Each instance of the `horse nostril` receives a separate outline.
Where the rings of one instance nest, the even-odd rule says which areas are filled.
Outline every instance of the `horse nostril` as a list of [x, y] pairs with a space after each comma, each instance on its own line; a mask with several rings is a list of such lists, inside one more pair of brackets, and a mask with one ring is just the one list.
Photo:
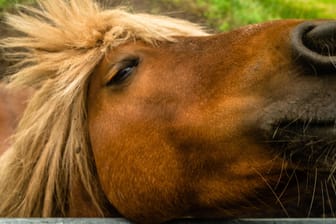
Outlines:
[[302, 61], [313, 65], [315, 69], [320, 70], [335, 70], [336, 66], [336, 21], [327, 21], [325, 22], [319, 22], [315, 23], [311, 22], [306, 22], [299, 25], [294, 29], [291, 35], [291, 42], [293, 50], [296, 56], [298, 56]]

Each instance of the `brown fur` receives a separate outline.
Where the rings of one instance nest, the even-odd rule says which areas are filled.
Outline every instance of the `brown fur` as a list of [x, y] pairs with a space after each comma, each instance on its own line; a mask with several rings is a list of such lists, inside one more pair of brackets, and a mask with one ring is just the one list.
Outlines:
[[[335, 79], [312, 76], [311, 71], [306, 70], [293, 58], [289, 37], [293, 29], [302, 22], [297, 20], [281, 21], [249, 26], [227, 33], [216, 35], [208, 35], [197, 26], [183, 21], [147, 15], [132, 15], [120, 10], [104, 11], [90, 0], [57, 0], [40, 2], [42, 10], [27, 8], [29, 15], [9, 16], [8, 22], [27, 36], [2, 40], [2, 47], [9, 49], [22, 47], [27, 50], [7, 54], [11, 58], [20, 59], [9, 85], [13, 88], [34, 87], [35, 91], [19, 124], [11, 146], [0, 159], [0, 216], [13, 217], [51, 216], [96, 217], [121, 215], [137, 222], [148, 223], [157, 223], [181, 217], [280, 217], [322, 214], [320, 201], [315, 202], [311, 197], [315, 192], [316, 186], [312, 190], [311, 171], [322, 177], [327, 169], [329, 178], [322, 179], [323, 193], [332, 189], [334, 179], [333, 164], [322, 167], [311, 167], [293, 163], [268, 143], [269, 126], [274, 120], [300, 112], [294, 119], [299, 119], [302, 114], [310, 114], [313, 109], [304, 109], [310, 102], [316, 90], [327, 95], [333, 94]], [[132, 74], [122, 83], [110, 83], [135, 59]], [[328, 196], [331, 213], [335, 199]], [[305, 174], [309, 183], [303, 185], [301, 173]]]

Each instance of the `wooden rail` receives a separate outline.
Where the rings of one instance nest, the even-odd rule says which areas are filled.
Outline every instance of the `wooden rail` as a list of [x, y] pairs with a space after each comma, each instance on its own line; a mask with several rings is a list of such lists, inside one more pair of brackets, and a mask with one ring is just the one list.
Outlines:
[[[303, 218], [301, 219], [246, 219], [224, 220], [212, 220], [188, 219], [178, 220], [168, 223], [171, 224], [336, 224], [336, 218], [328, 218], [324, 219], [316, 218]], [[35, 218], [31, 219], [15, 218], [10, 219], [0, 219], [0, 224], [133, 224], [133, 223], [124, 219], [120, 218], [108, 218], [104, 219], [92, 218], [82, 218], [78, 219], [70, 218], [55, 218], [41, 219]]]

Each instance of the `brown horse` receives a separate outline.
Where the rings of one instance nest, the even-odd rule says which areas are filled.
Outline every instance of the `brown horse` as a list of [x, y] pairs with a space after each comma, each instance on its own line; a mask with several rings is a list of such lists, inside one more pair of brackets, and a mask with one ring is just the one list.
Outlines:
[[[328, 21], [306, 22], [296, 20], [278, 21], [244, 27], [228, 33], [209, 35], [196, 25], [184, 21], [163, 17], [129, 13], [119, 10], [101, 10], [92, 0], [41, 1], [39, 9], [27, 7], [18, 15], [8, 15], [8, 23], [25, 35], [2, 40], [1, 46], [8, 51], [7, 57], [17, 61], [9, 84], [10, 88], [35, 88], [12, 140], [11, 147], [0, 157], [0, 217], [45, 217], [58, 216], [81, 217], [108, 217], [120, 215], [137, 222], [156, 223], [182, 217], [317, 217], [334, 216], [336, 205], [335, 190], [335, 127], [336, 115], [335, 22]], [[16, 98], [6, 97], [6, 102], [15, 102]], [[6, 131], [13, 126], [3, 124]]]

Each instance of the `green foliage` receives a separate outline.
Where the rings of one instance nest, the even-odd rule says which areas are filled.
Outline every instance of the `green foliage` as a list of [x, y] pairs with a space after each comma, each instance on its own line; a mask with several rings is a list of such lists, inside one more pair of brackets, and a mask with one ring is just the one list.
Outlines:
[[8, 3], [8, 1], [4, 0], [0, 0], [0, 7], [3, 7], [7, 5]]
[[29, 2], [27, 3], [32, 2], [34, 1], [32, 0], [0, 0], [0, 8], [6, 8], [14, 5], [18, 3]]
[[218, 28], [221, 30], [227, 30], [238, 26], [270, 20], [286, 18], [305, 18], [309, 19], [322, 18], [336, 18], [336, 0], [197, 0], [197, 4], [203, 9], [205, 15], [213, 26]]

